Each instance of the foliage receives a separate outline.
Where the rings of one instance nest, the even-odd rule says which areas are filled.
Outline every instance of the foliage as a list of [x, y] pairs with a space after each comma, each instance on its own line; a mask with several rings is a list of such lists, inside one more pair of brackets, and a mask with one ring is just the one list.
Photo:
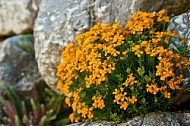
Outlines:
[[23, 39], [18, 42], [18, 45], [21, 47], [23, 47], [21, 48], [28, 52], [34, 54], [34, 42], [33, 44], [34, 38], [32, 34], [27, 34], [23, 36]]
[[[58, 95], [48, 88], [45, 88], [43, 92], [45, 92], [44, 94], [40, 93], [37, 89], [35, 85], [34, 87], [33, 94], [32, 98], [28, 99], [24, 99], [20, 97], [12, 87], [5, 86], [1, 86], [5, 92], [6, 96], [0, 98], [0, 102], [5, 106], [3, 108], [5, 115], [2, 120], [2, 122], [6, 123], [6, 122], [11, 126], [45, 126], [52, 125], [52, 122], [56, 120], [58, 114], [62, 114], [64, 112], [63, 107], [64, 96], [60, 95]], [[63, 120], [62, 122], [59, 122], [59, 124], [64, 124]]]
[[[73, 112], [69, 117], [72, 122], [77, 122], [81, 120], [100, 120], [105, 119], [118, 120], [145, 114], [151, 111], [164, 111], [171, 108], [173, 98], [180, 89], [180, 84], [184, 81], [183, 72], [183, 68], [188, 66], [187, 58], [183, 57], [187, 55], [187, 41], [180, 38], [178, 34], [166, 30], [166, 29], [169, 18], [163, 9], [157, 13], [135, 12], [124, 28], [120, 27], [118, 22], [112, 25], [109, 23], [102, 25], [98, 23], [92, 27], [89, 31], [83, 34], [76, 36], [76, 43], [69, 43], [62, 53], [61, 57], [63, 61], [58, 67], [57, 75], [60, 79], [57, 85], [58, 88], [61, 89], [66, 97], [65, 101], [68, 106], [72, 108]], [[174, 36], [180, 45], [180, 48], [174, 46], [173, 38]]]

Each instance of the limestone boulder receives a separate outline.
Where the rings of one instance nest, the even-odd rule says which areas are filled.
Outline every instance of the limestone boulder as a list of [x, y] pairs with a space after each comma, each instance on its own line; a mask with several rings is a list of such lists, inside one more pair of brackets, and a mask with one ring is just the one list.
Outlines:
[[[188, 44], [190, 47], [190, 12], [188, 13], [184, 13], [180, 15], [174, 17], [170, 19], [170, 22], [168, 26], [168, 30], [178, 32], [176, 33], [180, 34], [181, 37], [188, 40]], [[177, 45], [177, 40], [176, 43]]]
[[190, 124], [190, 119], [189, 121], [190, 113], [184, 113], [166, 112], [151, 112], [153, 113], [149, 113], [144, 116], [138, 116], [131, 119], [127, 119], [127, 120], [121, 123], [105, 121], [89, 122], [85, 122], [75, 123], [67, 125], [68, 126], [189, 126]]
[[[181, 37], [188, 40], [188, 44], [189, 52], [190, 50], [190, 13], [183, 13], [183, 14], [176, 16], [172, 18], [171, 18], [170, 22], [168, 26], [168, 30], [177, 32]], [[178, 105], [182, 105], [188, 103], [190, 100], [190, 83], [189, 85], [190, 79], [190, 72], [189, 70], [185, 70], [184, 74], [186, 79], [185, 80], [185, 81], [182, 86], [183, 91], [178, 94], [175, 100], [175, 104]], [[172, 44], [171, 47], [175, 49], [180, 48], [180, 45], [176, 38], [175, 37], [172, 39], [175, 44]], [[190, 51], [187, 55], [187, 58], [188, 56], [190, 61], [190, 59], [189, 54], [190, 54]], [[175, 46], [177, 45], [178, 47]]]
[[56, 71], [57, 71], [57, 67], [60, 62], [60, 54], [69, 41], [74, 41], [75, 34], [76, 35], [84, 32], [94, 25], [95, 23], [99, 21], [103, 23], [108, 22], [112, 23], [120, 20], [122, 27], [129, 18], [131, 14], [139, 10], [151, 12], [149, 11], [158, 11], [164, 8], [171, 15], [175, 15], [180, 14], [186, 12], [190, 9], [190, 5], [188, 4], [189, 0], [168, 0], [170, 1], [162, 0], [153, 0], [155, 1], [149, 0], [68, 0], [70, 1], [64, 0], [42, 0], [39, 9], [38, 15], [35, 21], [34, 29], [35, 43], [35, 52], [37, 63], [38, 63], [39, 71], [47, 84], [54, 90], [58, 92], [56, 88], [57, 79], [55, 75]]
[[174, 17], [172, 16], [176, 16], [186, 12], [189, 12], [190, 10], [190, 5], [188, 0], [161, 0], [138, 0], [138, 2], [136, 3], [139, 7], [139, 11], [140, 10], [147, 12], [158, 11], [162, 9], [165, 9], [167, 11], [168, 15]]
[[33, 31], [33, 27], [34, 21], [36, 17], [38, 9], [38, 6], [41, 0], [1, 0], [0, 3], [0, 36], [10, 36], [15, 34], [19, 34], [28, 33]]
[[[13, 86], [17, 91], [24, 92], [29, 92], [33, 89], [33, 84], [36, 84], [42, 81], [40, 74], [39, 75], [37, 64], [35, 60], [34, 51], [34, 39], [32, 35], [18, 35], [5, 39], [0, 46], [0, 85], [4, 84], [8, 86]], [[1, 88], [0, 91], [2, 91]]]
[[67, 125], [68, 126], [189, 126], [190, 124], [190, 113], [184, 113], [166, 112], [151, 112], [153, 113], [149, 113], [144, 116], [138, 116], [131, 119], [127, 119], [127, 120], [121, 123], [115, 122], [102, 121], [92, 122], [85, 122], [75, 123]]

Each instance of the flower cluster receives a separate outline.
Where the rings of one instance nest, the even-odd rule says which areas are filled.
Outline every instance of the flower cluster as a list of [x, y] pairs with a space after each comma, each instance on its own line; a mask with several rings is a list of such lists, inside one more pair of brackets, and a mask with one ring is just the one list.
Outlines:
[[[64, 60], [58, 67], [57, 76], [60, 78], [57, 86], [63, 93], [66, 97], [65, 102], [73, 111], [69, 117], [72, 122], [77, 122], [83, 119], [97, 120], [100, 119], [123, 119], [126, 117], [132, 117], [136, 115], [144, 114], [150, 111], [165, 110], [169, 108], [175, 95], [180, 88], [180, 84], [184, 81], [183, 73], [183, 69], [189, 65], [188, 60], [184, 57], [185, 53], [182, 51], [187, 51], [187, 43], [183, 40], [175, 32], [166, 31], [167, 22], [169, 22], [169, 18], [163, 9], [157, 13], [136, 12], [136, 13], [132, 15], [132, 19], [127, 22], [125, 27], [121, 28], [118, 21], [113, 24], [107, 23], [102, 25], [98, 23], [92, 27], [89, 31], [83, 34], [76, 36], [76, 43], [69, 43], [60, 56]], [[178, 41], [183, 48], [183, 50], [177, 50], [170, 47], [174, 36], [178, 38]]]
[[132, 18], [132, 20], [128, 21], [126, 24], [125, 28], [126, 28], [131, 32], [129, 33], [136, 34], [142, 34], [143, 32], [143, 30], [147, 29], [152, 30], [154, 24], [156, 23], [165, 22], [169, 22], [169, 18], [166, 14], [164, 10], [162, 10], [157, 13], [148, 13], [139, 11], [135, 13], [131, 16]]

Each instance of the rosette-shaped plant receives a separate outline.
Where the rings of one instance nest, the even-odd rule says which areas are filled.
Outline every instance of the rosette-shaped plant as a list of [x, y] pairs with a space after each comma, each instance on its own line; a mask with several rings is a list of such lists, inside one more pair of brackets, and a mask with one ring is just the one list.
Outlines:
[[[60, 56], [64, 60], [58, 67], [57, 75], [60, 79], [57, 86], [63, 93], [66, 97], [65, 101], [68, 106], [72, 108], [73, 112], [69, 117], [72, 122], [77, 122], [81, 120], [104, 120], [102, 119], [120, 120], [129, 117], [146, 114], [147, 112], [154, 111], [163, 111], [167, 110], [171, 107], [173, 98], [180, 89], [180, 85], [184, 80], [183, 73], [183, 69], [188, 66], [187, 58], [183, 57], [187, 54], [187, 42], [179, 37], [176, 33], [168, 31], [166, 29], [169, 18], [163, 9], [157, 13], [136, 12], [132, 15], [131, 19], [127, 22], [125, 27], [121, 28], [118, 22], [111, 25], [110, 23], [104, 24], [97, 23], [88, 31], [83, 34], [76, 36], [76, 43], [69, 43]], [[171, 46], [173, 36], [177, 38], [179, 43], [182, 48], [178, 49], [169, 47]]]

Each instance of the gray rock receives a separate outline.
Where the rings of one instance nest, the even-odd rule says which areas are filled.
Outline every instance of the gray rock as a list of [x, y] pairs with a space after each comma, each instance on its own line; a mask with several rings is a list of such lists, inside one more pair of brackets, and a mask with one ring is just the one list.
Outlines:
[[179, 116], [179, 120], [180, 118], [182, 123], [183, 121], [184, 126], [189, 126], [190, 124], [190, 113], [185, 112]]
[[170, 21], [169, 25], [168, 26], [168, 30], [177, 32], [177, 33], [181, 35], [181, 37], [186, 39], [188, 40], [188, 44], [190, 47], [190, 13], [185, 13], [183, 14], [182, 14], [178, 16], [173, 17]]
[[176, 113], [158, 112], [153, 112], [155, 113], [150, 113], [145, 116], [143, 122], [141, 126], [182, 126], [184, 125], [179, 118], [179, 117]]
[[96, 121], [94, 122], [85, 122], [75, 123], [67, 125], [68, 126], [112, 126], [118, 124], [116, 122], [108, 121]]
[[189, 0], [162, 0], [140, 0], [136, 3], [139, 7], [139, 11], [140, 10], [147, 12], [158, 11], [162, 9], [165, 9], [170, 16], [174, 16], [179, 15], [183, 13], [188, 12], [190, 11], [190, 7]]
[[[178, 16], [173, 17], [170, 21], [169, 25], [168, 26], [168, 30], [170, 31], [174, 31], [181, 35], [181, 37], [188, 40], [188, 47], [190, 51], [190, 13], [185, 13], [183, 14], [182, 14]], [[175, 100], [175, 104], [178, 105], [182, 105], [189, 101], [190, 99], [190, 92], [188, 91], [182, 91], [184, 92], [180, 92], [177, 96]], [[182, 89], [186, 90], [186, 89], [190, 88], [189, 82], [190, 80], [190, 74], [189, 70], [185, 70], [184, 75], [186, 79], [182, 86]], [[170, 45], [171, 48], [177, 49], [181, 48], [179, 43], [177, 39], [175, 37], [171, 39], [175, 43]]]
[[38, 9], [38, 5], [41, 0], [1, 0], [0, 3], [0, 36], [9, 36], [15, 34], [29, 33], [29, 32], [33, 31], [33, 27], [34, 21], [36, 17]]
[[134, 118], [127, 121], [123, 123], [118, 124], [118, 126], [142, 126], [143, 121], [143, 117], [141, 117], [137, 116], [139, 117], [134, 117]]
[[37, 82], [41, 81], [41, 77], [38, 71], [37, 64], [35, 60], [34, 51], [34, 39], [32, 35], [17, 35], [19, 36], [14, 36], [6, 39], [2, 44], [0, 47], [0, 84], [13, 85], [13, 87], [15, 87], [17, 91], [21, 91], [25, 92], [33, 90], [32, 89], [33, 83], [37, 83]]
[[159, 0], [154, 1], [150, 0], [110, 0], [68, 0], [70, 1], [64, 0], [54, 0], [52, 3], [52, 0], [42, 0], [39, 9], [38, 15], [35, 21], [34, 31], [35, 41], [35, 52], [39, 70], [43, 78], [48, 85], [54, 90], [58, 92], [56, 88], [57, 79], [55, 75], [56, 71], [57, 71], [57, 67], [60, 62], [60, 54], [69, 41], [74, 41], [75, 34], [76, 35], [84, 32], [94, 25], [96, 22], [101, 21], [102, 23], [109, 22], [114, 23], [112, 22], [120, 21], [123, 27], [125, 23], [130, 17], [130, 15], [138, 10], [149, 11], [158, 11], [161, 9], [165, 9], [172, 14], [176, 14], [190, 10], [190, 6], [187, 4], [189, 0], [182, 0], [183, 2], [176, 0], [171, 1]]
[[131, 119], [129, 119], [121, 123], [111, 122], [107, 121], [89, 122], [85, 122], [75, 123], [67, 125], [68, 126], [189, 126], [190, 124], [190, 113], [183, 113], [165, 112], [151, 112], [153, 113], [149, 113], [142, 117], [138, 116]]
[[63, 47], [67, 45], [67, 41], [66, 41], [69, 36], [66, 37], [64, 34], [71, 32], [73, 31], [65, 29], [64, 28], [65, 21], [66, 19], [65, 14], [68, 6], [67, 4], [67, 0], [54, 0], [52, 3], [52, 0], [42, 0], [38, 14], [38, 16], [35, 22], [34, 30], [35, 44], [35, 54], [37, 61], [39, 70], [43, 78], [48, 85], [54, 90], [58, 92], [58, 90], [56, 90], [56, 85], [57, 79], [55, 76], [56, 71], [58, 63], [60, 62], [60, 54], [63, 48]]

